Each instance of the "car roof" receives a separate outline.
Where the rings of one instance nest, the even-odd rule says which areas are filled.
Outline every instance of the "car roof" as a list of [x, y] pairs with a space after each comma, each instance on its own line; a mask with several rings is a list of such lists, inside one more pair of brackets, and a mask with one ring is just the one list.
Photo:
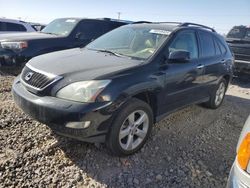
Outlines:
[[11, 19], [5, 18], [0, 18], [0, 21], [8, 22], [13, 23], [17, 23], [26, 24], [27, 22], [20, 20]]
[[126, 23], [129, 24], [129, 23], [133, 23], [133, 21], [126, 20], [122, 20], [109, 18], [86, 18], [82, 17], [84, 18], [78, 17], [67, 17], [63, 18], [58, 18], [54, 20], [61, 19], [74, 19], [78, 21], [87, 20], [91, 20], [95, 21], [97, 20], [101, 21], [114, 22]]

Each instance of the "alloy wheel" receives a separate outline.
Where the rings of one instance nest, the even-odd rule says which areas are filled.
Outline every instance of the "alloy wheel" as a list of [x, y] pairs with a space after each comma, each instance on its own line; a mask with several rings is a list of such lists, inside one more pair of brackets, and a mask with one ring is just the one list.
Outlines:
[[224, 82], [221, 82], [216, 92], [215, 101], [216, 106], [219, 106], [223, 100], [225, 93], [225, 91], [226, 87]]
[[119, 141], [120, 145], [123, 150], [129, 151], [133, 150], [139, 146], [144, 140], [145, 139], [149, 129], [149, 118], [147, 114], [147, 113], [142, 110], [137, 110], [128, 115], [124, 122], [123, 123], [120, 129], [119, 136]]

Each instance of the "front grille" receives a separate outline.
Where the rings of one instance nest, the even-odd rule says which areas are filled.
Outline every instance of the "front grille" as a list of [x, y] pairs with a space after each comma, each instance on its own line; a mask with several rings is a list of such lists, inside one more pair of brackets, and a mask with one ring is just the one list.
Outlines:
[[49, 76], [38, 72], [33, 70], [30, 68], [26, 66], [25, 66], [21, 74], [21, 78], [23, 83], [24, 81], [25, 85], [30, 86], [35, 89], [40, 90], [44, 89], [47, 86], [53, 82], [56, 78], [55, 76]]

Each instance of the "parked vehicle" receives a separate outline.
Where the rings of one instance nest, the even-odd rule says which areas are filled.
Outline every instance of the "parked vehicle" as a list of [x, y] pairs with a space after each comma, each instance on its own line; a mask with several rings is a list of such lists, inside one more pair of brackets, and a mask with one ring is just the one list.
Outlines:
[[36, 31], [30, 24], [20, 20], [16, 20], [3, 18], [0, 18], [0, 34], [15, 32], [34, 32]]
[[233, 68], [233, 57], [225, 40], [211, 28], [205, 26], [189, 23], [142, 23], [140, 24], [130, 24], [111, 31], [97, 39], [85, 47], [46, 54], [33, 58], [27, 63], [22, 72], [15, 80], [13, 86], [13, 94], [15, 102], [28, 114], [39, 121], [48, 125], [58, 134], [89, 142], [105, 142], [109, 149], [116, 155], [127, 155], [135, 153], [143, 146], [147, 139], [154, 123], [160, 120], [170, 113], [191, 104], [202, 103], [208, 107], [215, 109], [221, 105], [228, 85], [232, 77]]
[[250, 142], [250, 116], [249, 116], [244, 126], [238, 141], [237, 148], [236, 153], [237, 151], [237, 155], [236, 157], [233, 165], [231, 169], [227, 185], [227, 188], [241, 188], [239, 187], [245, 188], [250, 187], [250, 162], [249, 164], [250, 156], [250, 148], [249, 150]]
[[235, 56], [235, 67], [237, 71], [242, 72], [246, 72], [250, 73], [250, 27], [244, 26], [236, 26], [232, 28], [227, 35], [226, 40], [233, 52]]
[[93, 19], [71, 18], [63, 18], [61, 19], [57, 19], [53, 21], [49, 24], [40, 32], [26, 33], [12, 34], [0, 35], [0, 64], [1, 70], [10, 73], [15, 72], [19, 73], [27, 61], [33, 57], [43, 54], [55, 51], [84, 46], [96, 38], [105, 33], [113, 29], [128, 23], [116, 20], [108, 19]]

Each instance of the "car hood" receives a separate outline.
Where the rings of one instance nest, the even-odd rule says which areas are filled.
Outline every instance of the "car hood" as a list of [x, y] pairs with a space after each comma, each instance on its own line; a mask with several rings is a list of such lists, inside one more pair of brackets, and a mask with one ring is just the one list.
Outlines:
[[33, 67], [35, 69], [48, 73], [60, 76], [66, 77], [70, 75], [73, 79], [77, 77], [82, 80], [94, 79], [105, 75], [136, 66], [137, 66], [144, 61], [132, 59], [125, 57], [120, 57], [104, 52], [95, 51], [84, 48], [83, 49], [79, 48], [75, 48], [73, 49], [65, 50], [46, 54], [38, 56], [32, 59], [28, 62], [29, 66]]
[[25, 41], [37, 39], [41, 39], [56, 38], [61, 36], [56, 35], [43, 33], [39, 32], [23, 32], [21, 33], [15, 33], [1, 34], [0, 37], [0, 41], [20, 41], [25, 40]]

